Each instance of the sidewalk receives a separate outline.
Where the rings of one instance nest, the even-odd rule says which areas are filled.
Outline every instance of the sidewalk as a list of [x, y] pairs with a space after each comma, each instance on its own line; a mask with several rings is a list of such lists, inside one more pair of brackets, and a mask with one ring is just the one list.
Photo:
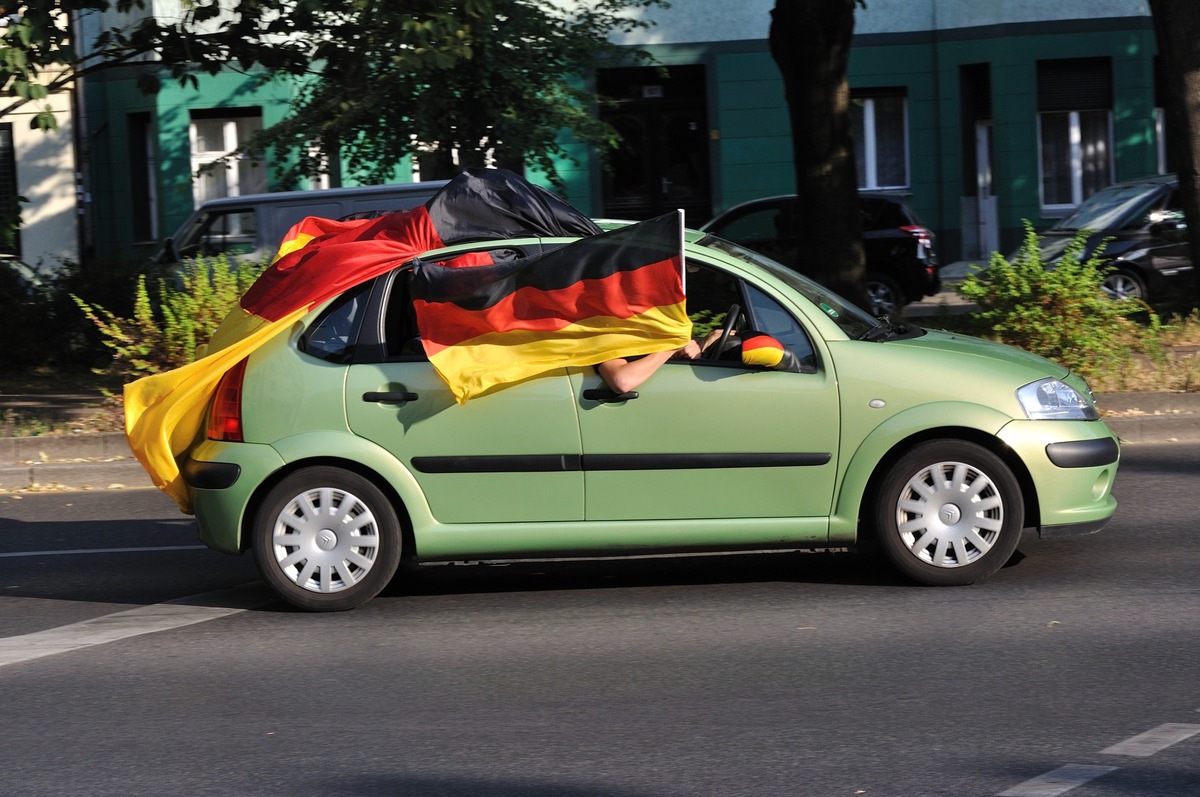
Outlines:
[[[130, 451], [123, 433], [83, 433], [63, 436], [0, 437], [0, 493], [22, 490], [101, 490], [152, 487], [150, 479]], [[1200, 393], [1119, 393], [1099, 395], [1097, 399], [1106, 422], [1123, 443], [1200, 442]], [[66, 417], [75, 412], [83, 412], [98, 399], [93, 396], [37, 396], [0, 394], [0, 412], [15, 407], [30, 407], [32, 402], [45, 402], [61, 408]]]

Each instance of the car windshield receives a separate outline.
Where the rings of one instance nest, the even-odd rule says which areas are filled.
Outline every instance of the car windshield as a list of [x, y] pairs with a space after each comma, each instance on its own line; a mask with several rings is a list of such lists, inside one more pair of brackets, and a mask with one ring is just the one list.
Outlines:
[[837, 323], [846, 335], [852, 339], [862, 339], [881, 324], [879, 320], [827, 288], [771, 259], [744, 247], [721, 238], [709, 235], [699, 241], [700, 245], [716, 250], [750, 263], [769, 272], [803, 295]]
[[1066, 231], [1119, 229], [1137, 221], [1143, 216], [1159, 191], [1159, 185], [1144, 185], [1112, 186], [1093, 195], [1083, 202], [1075, 212], [1055, 225], [1052, 229]]

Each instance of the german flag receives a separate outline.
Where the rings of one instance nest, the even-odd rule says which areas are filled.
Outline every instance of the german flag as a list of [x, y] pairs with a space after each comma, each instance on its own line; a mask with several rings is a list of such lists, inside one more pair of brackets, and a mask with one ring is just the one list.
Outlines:
[[691, 323], [684, 307], [682, 213], [673, 213], [578, 241], [543, 255], [506, 262], [465, 268], [417, 260], [411, 287], [417, 319], [426, 354], [460, 403], [507, 384], [568, 366], [593, 365], [613, 358], [635, 356], [682, 347], [691, 339]]
[[553, 194], [508, 171], [478, 169], [461, 173], [422, 207], [368, 219], [340, 221], [310, 217], [295, 225], [282, 242], [274, 260], [219, 326], [201, 359], [180, 368], [141, 379], [124, 386], [125, 430], [131, 449], [157, 486], [172, 496], [184, 512], [191, 513], [190, 497], [176, 461], [202, 433], [208, 403], [224, 373], [324, 301], [407, 262], [419, 254], [458, 242], [526, 236], [593, 236], [601, 231], [584, 215]]

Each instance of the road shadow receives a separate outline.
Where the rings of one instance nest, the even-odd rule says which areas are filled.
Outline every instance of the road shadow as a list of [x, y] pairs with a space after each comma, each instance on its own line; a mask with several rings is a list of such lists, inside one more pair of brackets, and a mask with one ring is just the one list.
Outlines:
[[900, 587], [913, 585], [876, 557], [844, 552], [808, 552], [791, 551], [688, 555], [670, 555], [600, 559], [578, 559], [489, 562], [460, 562], [416, 566], [402, 570], [382, 594], [386, 596], [468, 594], [570, 590], [782, 582], [848, 585], [874, 587]]

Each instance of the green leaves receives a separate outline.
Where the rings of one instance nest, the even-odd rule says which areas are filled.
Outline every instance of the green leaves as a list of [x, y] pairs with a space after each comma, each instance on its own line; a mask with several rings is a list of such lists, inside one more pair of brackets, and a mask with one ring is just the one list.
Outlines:
[[[556, 182], [556, 165], [569, 157], [564, 129], [583, 145], [611, 148], [616, 134], [591, 111], [600, 100], [583, 78], [608, 59], [625, 64], [646, 56], [612, 44], [621, 34], [647, 27], [645, 9], [666, 5], [665, 0], [595, 0], [567, 5], [555, 0], [396, 0], [240, 0], [185, 0], [181, 16], [154, 16], [155, 5], [141, 0], [26, 0], [20, 21], [0, 30], [0, 89], [12, 99], [0, 116], [30, 102], [41, 102], [95, 64], [139, 62], [136, 80], [141, 91], [154, 95], [166, 79], [201, 90], [203, 76], [236, 69], [290, 82], [295, 93], [288, 118], [246, 144], [249, 151], [279, 153], [280, 183], [327, 172], [330, 163], [341, 163], [345, 178], [366, 182], [395, 180], [397, 162], [420, 157], [428, 164], [533, 164]], [[71, 11], [122, 11], [130, 16], [102, 18], [97, 38], [72, 50], [66, 25]], [[35, 129], [55, 130], [54, 114], [47, 107], [30, 118]], [[424, 170], [423, 177], [449, 176]]]
[[217, 326], [236, 305], [239, 298], [262, 270], [262, 265], [231, 261], [223, 255], [211, 259], [201, 258], [185, 261], [170, 278], [158, 281], [153, 291], [145, 274], [139, 276], [136, 283], [132, 315], [125, 317], [119, 316], [100, 306], [91, 304], [72, 294], [72, 300], [101, 333], [103, 344], [112, 352], [112, 360], [105, 372], [129, 380], [179, 367], [193, 361], [200, 346], [206, 343]]
[[1101, 258], [1102, 248], [1087, 258], [1082, 257], [1089, 232], [1081, 231], [1057, 260], [1049, 264], [1041, 253], [1039, 238], [1027, 220], [1024, 243], [1012, 261], [994, 252], [987, 269], [969, 276], [959, 288], [959, 293], [979, 306], [975, 320], [996, 339], [1043, 356], [1086, 375], [1104, 375], [1125, 365], [1131, 355], [1128, 340], [1133, 326], [1127, 317], [1150, 310], [1144, 303], [1130, 300], [1112, 301], [1100, 286], [1109, 268]]

